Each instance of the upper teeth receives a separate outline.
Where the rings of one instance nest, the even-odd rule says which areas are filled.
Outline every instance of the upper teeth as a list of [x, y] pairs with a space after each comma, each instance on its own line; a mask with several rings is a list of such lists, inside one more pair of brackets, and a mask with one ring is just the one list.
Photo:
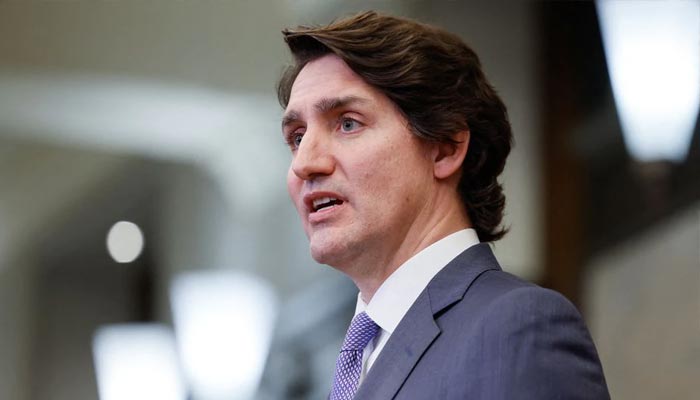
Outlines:
[[313, 205], [314, 209], [318, 209], [320, 205], [329, 203], [333, 201], [337, 201], [337, 199], [335, 198], [328, 197], [324, 197], [322, 198], [321, 198], [313, 200]]

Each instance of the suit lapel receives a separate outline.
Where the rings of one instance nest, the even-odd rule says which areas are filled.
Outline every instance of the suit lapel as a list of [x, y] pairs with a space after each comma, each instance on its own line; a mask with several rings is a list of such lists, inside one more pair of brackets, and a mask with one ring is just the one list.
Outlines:
[[434, 277], [403, 318], [389, 339], [355, 396], [354, 400], [385, 400], [393, 398], [399, 390], [421, 357], [441, 332], [433, 316], [461, 299], [477, 276], [489, 269], [500, 269], [488, 244], [479, 244], [469, 248], [453, 260]]
[[404, 318], [397, 327], [372, 367], [365, 380], [360, 387], [354, 399], [391, 399], [398, 390], [416, 363], [435, 338], [439, 335], [440, 331], [433, 318], [428, 297], [421, 295], [412, 306], [407, 316], [411, 314], [411, 318]]

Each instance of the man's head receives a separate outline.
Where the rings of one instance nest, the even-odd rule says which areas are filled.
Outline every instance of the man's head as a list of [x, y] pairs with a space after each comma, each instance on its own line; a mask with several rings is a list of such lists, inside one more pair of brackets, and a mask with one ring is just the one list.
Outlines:
[[[337, 56], [330, 54], [313, 60], [306, 64], [295, 80], [283, 121], [283, 132], [293, 154], [287, 180], [290, 196], [295, 204], [310, 242], [311, 255], [319, 262], [339, 268], [350, 276], [366, 279], [368, 275], [385, 275], [390, 272], [414, 253], [406, 247], [414, 247], [430, 234], [429, 229], [436, 225], [431, 219], [438, 205], [443, 206], [448, 202], [434, 198], [440, 193], [449, 193], [447, 185], [434, 179], [434, 168], [442, 166], [441, 176], [454, 175], [462, 158], [443, 157], [440, 163], [432, 162], [431, 146], [410, 132], [407, 121], [391, 100], [356, 74]], [[454, 168], [444, 171], [451, 158]], [[452, 203], [459, 204], [458, 196], [454, 196]], [[450, 191], [455, 193], [456, 181]]]
[[284, 31], [285, 39], [295, 58], [295, 64], [286, 70], [278, 86], [278, 97], [283, 107], [287, 108], [294, 95], [293, 88], [300, 74], [309, 64], [322, 59], [334, 58], [340, 60], [369, 87], [384, 95], [406, 121], [408, 129], [414, 137], [425, 143], [453, 144], [465, 138], [468, 142], [468, 151], [457, 174], [457, 190], [470, 221], [482, 241], [495, 241], [506, 233], [501, 224], [506, 199], [497, 178], [502, 171], [511, 147], [512, 136], [505, 106], [483, 74], [478, 56], [455, 35], [436, 28], [409, 20], [367, 12], [320, 27], [304, 27]]

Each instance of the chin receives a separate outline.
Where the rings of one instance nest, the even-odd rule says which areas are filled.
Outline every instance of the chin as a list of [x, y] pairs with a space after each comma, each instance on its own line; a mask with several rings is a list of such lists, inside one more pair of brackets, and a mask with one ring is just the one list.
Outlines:
[[345, 263], [343, 260], [352, 259], [352, 255], [350, 254], [350, 250], [347, 244], [334, 243], [329, 241], [310, 241], [310, 250], [312, 258], [318, 263], [328, 265], [341, 270]]
[[310, 248], [310, 252], [313, 259], [318, 263], [333, 266], [338, 257], [337, 253], [330, 251], [324, 247], [317, 246], [311, 245]]

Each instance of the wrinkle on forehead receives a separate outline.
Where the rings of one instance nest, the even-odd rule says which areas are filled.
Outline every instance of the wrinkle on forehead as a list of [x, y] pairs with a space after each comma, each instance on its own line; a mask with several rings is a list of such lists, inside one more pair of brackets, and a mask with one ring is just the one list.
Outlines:
[[403, 115], [394, 102], [389, 99], [382, 91], [365, 82], [363, 78], [354, 72], [341, 58], [334, 54], [328, 54], [312, 61], [305, 65], [296, 78], [291, 90], [290, 97], [282, 123], [283, 128], [292, 123], [303, 121], [311, 117], [307, 112], [317, 111], [321, 114], [351, 105], [363, 105], [363, 108], [379, 109], [388, 106], [398, 111]]
[[[367, 104], [373, 102], [369, 99], [353, 95], [348, 96], [340, 97], [325, 97], [318, 100], [314, 105], [314, 107], [319, 113], [324, 114], [330, 113], [342, 108], [348, 107], [357, 104]], [[288, 110], [282, 120], [282, 126], [285, 126], [300, 120], [302, 117], [302, 112], [295, 110]]]
[[312, 61], [306, 64], [298, 74], [292, 86], [290, 96], [290, 106], [292, 98], [303, 96], [304, 92], [312, 91], [318, 83], [319, 79], [327, 85], [338, 85], [338, 87], [328, 87], [328, 89], [333, 90], [333, 95], [341, 97], [345, 95], [334, 90], [342, 88], [339, 86], [348, 87], [358, 87], [371, 90], [371, 87], [358, 75], [339, 57], [333, 54], [328, 54]]

